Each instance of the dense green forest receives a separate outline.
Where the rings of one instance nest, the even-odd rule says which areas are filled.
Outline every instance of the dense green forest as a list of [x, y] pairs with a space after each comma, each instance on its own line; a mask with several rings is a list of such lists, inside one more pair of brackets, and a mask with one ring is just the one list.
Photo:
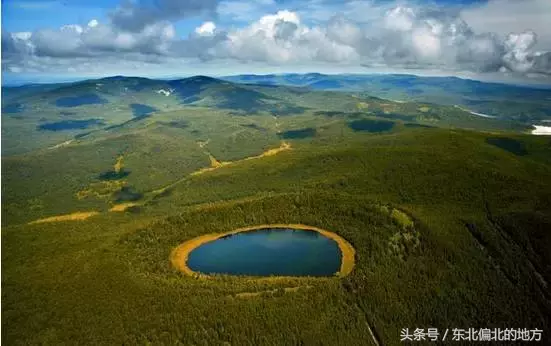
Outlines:
[[[519, 124], [466, 117], [461, 111], [442, 106], [428, 116], [433, 106], [393, 105], [393, 112], [361, 109], [339, 111], [323, 106], [295, 114], [273, 115], [266, 110], [238, 115], [235, 109], [208, 105], [206, 95], [203, 104], [159, 111], [115, 129], [100, 129], [52, 149], [49, 144], [60, 137], [42, 137], [39, 148], [2, 157], [2, 342], [8, 345], [49, 344], [328, 345], [399, 345], [401, 328], [542, 328], [545, 341], [551, 330], [551, 152], [550, 138], [523, 134]], [[347, 277], [304, 277], [262, 278], [219, 275], [207, 280], [186, 276], [171, 266], [169, 253], [182, 242], [203, 234], [227, 232], [243, 226], [299, 223], [330, 230], [348, 240], [356, 249], [356, 265]], [[34, 221], [78, 212], [94, 212], [83, 218]], [[326, 92], [330, 96], [349, 102], [350, 95]], [[317, 99], [323, 95], [314, 92], [299, 97]], [[364, 100], [360, 102], [390, 104], [390, 100]], [[288, 104], [302, 108], [304, 104], [294, 100]], [[294, 94], [277, 88], [273, 93]], [[211, 93], [227, 90], [220, 86]]]

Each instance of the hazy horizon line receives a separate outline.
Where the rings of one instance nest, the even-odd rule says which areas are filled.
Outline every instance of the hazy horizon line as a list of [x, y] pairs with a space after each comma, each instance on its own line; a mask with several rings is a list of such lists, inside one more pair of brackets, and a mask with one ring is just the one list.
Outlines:
[[310, 75], [315, 74], [325, 76], [371, 76], [378, 75], [401, 76], [411, 76], [421, 78], [453, 78], [461, 80], [472, 81], [490, 84], [498, 84], [534, 88], [547, 89], [551, 89], [551, 84], [543, 81], [539, 81], [535, 80], [527, 81], [480, 79], [473, 77], [468, 77], [453, 75], [427, 75], [403, 72], [335, 72], [320, 72], [313, 71], [309, 72], [286, 72], [264, 73], [248, 73], [226, 74], [195, 74], [183, 75], [179, 74], [159, 76], [155, 77], [144, 75], [118, 74], [99, 76], [85, 76], [65, 77], [45, 76], [42, 78], [24, 77], [19, 80], [6, 80], [2, 74], [1, 87], [18, 87], [34, 85], [65, 84], [76, 83], [91, 80], [96, 80], [116, 77], [131, 78], [142, 78], [152, 80], [161, 80], [165, 81], [192, 78], [199, 76], [203, 76], [218, 79], [243, 76], [256, 76], [260, 77], [267, 76], [304, 75]]

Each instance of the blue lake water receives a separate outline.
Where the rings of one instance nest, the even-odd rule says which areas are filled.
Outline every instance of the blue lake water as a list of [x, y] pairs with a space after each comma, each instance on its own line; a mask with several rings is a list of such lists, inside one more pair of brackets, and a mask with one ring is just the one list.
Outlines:
[[90, 127], [102, 125], [104, 124], [103, 120], [99, 119], [86, 119], [82, 120], [65, 120], [56, 122], [46, 123], [42, 124], [37, 127], [39, 130], [46, 131], [58, 131], [69, 130], [86, 129]]
[[528, 153], [522, 142], [511, 138], [503, 137], [494, 137], [492, 138], [487, 138], [486, 141], [487, 143], [495, 146], [512, 153], [518, 156], [522, 156], [528, 154]]
[[337, 243], [315, 231], [284, 229], [262, 229], [227, 236], [202, 245], [195, 249], [188, 255], [187, 266], [194, 271], [209, 274], [223, 274], [261, 276], [333, 276], [340, 268], [342, 255]]
[[89, 94], [84, 94], [76, 96], [65, 97], [59, 98], [54, 102], [57, 107], [77, 107], [82, 105], [105, 104], [108, 102], [104, 99], [93, 93], [87, 93]]
[[153, 107], [144, 104], [132, 103], [130, 106], [133, 113], [133, 116], [137, 118], [144, 118], [148, 116], [152, 113], [156, 111], [157, 111], [157, 109]]
[[312, 128], [303, 128], [305, 129], [292, 130], [286, 131], [280, 134], [280, 137], [284, 139], [302, 139], [306, 138], [313, 137], [316, 135], [316, 129]]
[[13, 103], [3, 106], [2, 107], [2, 113], [11, 114], [20, 113], [23, 111], [24, 107], [22, 104], [18, 103]]
[[348, 125], [352, 130], [356, 131], [379, 132], [391, 131], [394, 126], [394, 122], [390, 121], [365, 119], [361, 119], [349, 122]]

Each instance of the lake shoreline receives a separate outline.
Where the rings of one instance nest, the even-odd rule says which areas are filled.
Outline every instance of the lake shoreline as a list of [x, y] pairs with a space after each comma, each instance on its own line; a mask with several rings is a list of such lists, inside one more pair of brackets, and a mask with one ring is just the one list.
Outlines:
[[[245, 227], [222, 233], [208, 234], [196, 237], [184, 242], [172, 250], [170, 257], [170, 261], [174, 267], [186, 275], [201, 278], [209, 278], [213, 276], [194, 271], [187, 266], [189, 254], [195, 249], [204, 244], [221, 238], [239, 233], [268, 229], [277, 229], [308, 230], [317, 232], [328, 238], [334, 240], [337, 244], [341, 252], [341, 265], [339, 270], [336, 275], [342, 277], [349, 275], [352, 271], [355, 264], [355, 250], [347, 240], [337, 234], [317, 227], [300, 224], [265, 224], [260, 225]], [[272, 277], [258, 277], [258, 279], [275, 278], [278, 276]]]

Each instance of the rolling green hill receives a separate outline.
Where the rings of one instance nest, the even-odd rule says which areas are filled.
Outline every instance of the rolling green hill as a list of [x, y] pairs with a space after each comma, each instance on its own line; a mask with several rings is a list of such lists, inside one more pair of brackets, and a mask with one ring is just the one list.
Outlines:
[[159, 113], [172, 113], [177, 120], [186, 113], [202, 109], [206, 112], [224, 111], [229, 117], [259, 115], [282, 117], [291, 116], [332, 118], [369, 117], [439, 127], [451, 127], [468, 128], [491, 131], [509, 131], [528, 132], [532, 127], [523, 123], [505, 119], [495, 119], [480, 117], [460, 108], [429, 103], [391, 101], [357, 93], [330, 91], [318, 91], [308, 88], [281, 86], [238, 84], [203, 76], [198, 76], [185, 79], [166, 81], [143, 78], [119, 76], [52, 86], [3, 88], [4, 94], [13, 95], [4, 100], [2, 123], [3, 156], [26, 153], [34, 150], [50, 148], [68, 141], [81, 140], [92, 133], [100, 137], [126, 127], [133, 128], [147, 126], [161, 117]]
[[[238, 84], [202, 76], [170, 81], [116, 77], [21, 92], [8, 100], [21, 105], [2, 115], [2, 342], [6, 344], [49, 344], [326, 345], [399, 345], [401, 328], [539, 328], [547, 338], [551, 330], [551, 142], [549, 137], [528, 135], [524, 124], [513, 120], [482, 118], [456, 107], [424, 102], [396, 102], [354, 92], [314, 90], [303, 87]], [[264, 279], [220, 275], [208, 280], [183, 275], [170, 264], [170, 252], [179, 244], [197, 236], [256, 225], [301, 223], [333, 231], [348, 240], [356, 250], [355, 269], [347, 277], [291, 277]]]

